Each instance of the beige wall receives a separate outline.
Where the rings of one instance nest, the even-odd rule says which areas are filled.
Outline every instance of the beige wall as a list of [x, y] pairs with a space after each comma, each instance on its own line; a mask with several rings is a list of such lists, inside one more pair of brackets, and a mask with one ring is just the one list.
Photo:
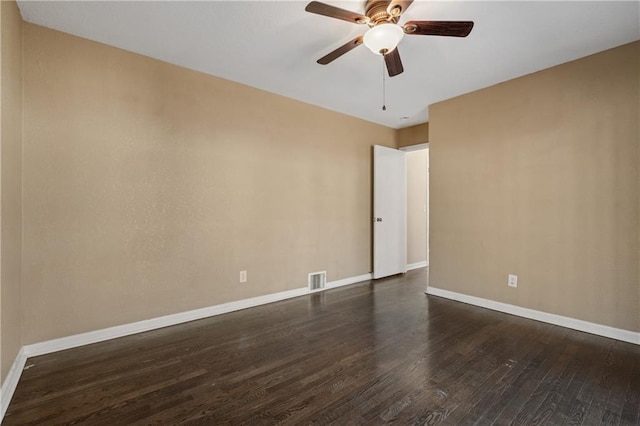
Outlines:
[[399, 148], [428, 143], [429, 137], [429, 123], [425, 123], [401, 129], [396, 132], [396, 143]]
[[[371, 270], [371, 145], [394, 146], [394, 130], [131, 53], [33, 25], [24, 24], [24, 340], [27, 344], [163, 315], [306, 286], [308, 273], [327, 269], [329, 281], [365, 274]], [[239, 270], [248, 270], [248, 283], [238, 284]]]
[[427, 261], [427, 183], [428, 149], [407, 152], [407, 264], [413, 264]]
[[[430, 286], [634, 331], [640, 331], [639, 258], [639, 168], [640, 41], [430, 106], [431, 203]], [[519, 275], [518, 289], [506, 287], [508, 273]]]
[[16, 3], [12, 1], [2, 1], [0, 5], [0, 37], [1, 41], [0, 86], [0, 121], [1, 125], [0, 140], [1, 171], [0, 176], [1, 213], [0, 284], [0, 349], [1, 369], [0, 380], [4, 380], [14, 360], [22, 345], [21, 330], [21, 272], [22, 250], [22, 170], [21, 166], [22, 138], [22, 23]]

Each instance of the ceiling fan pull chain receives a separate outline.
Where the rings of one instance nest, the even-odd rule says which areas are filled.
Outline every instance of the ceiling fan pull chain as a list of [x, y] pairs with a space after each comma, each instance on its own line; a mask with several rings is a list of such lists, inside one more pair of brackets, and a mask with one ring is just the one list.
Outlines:
[[383, 101], [382, 110], [386, 112], [386, 95], [385, 74], [385, 64], [384, 55], [381, 55], [382, 59], [382, 92]]

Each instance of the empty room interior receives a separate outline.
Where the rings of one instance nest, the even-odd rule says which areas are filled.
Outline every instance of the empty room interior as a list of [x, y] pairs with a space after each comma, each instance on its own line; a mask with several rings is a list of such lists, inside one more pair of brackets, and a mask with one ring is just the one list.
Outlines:
[[116, 424], [640, 424], [640, 2], [634, 1], [258, 1], [2, 1], [0, 7], [0, 422], [7, 425]]

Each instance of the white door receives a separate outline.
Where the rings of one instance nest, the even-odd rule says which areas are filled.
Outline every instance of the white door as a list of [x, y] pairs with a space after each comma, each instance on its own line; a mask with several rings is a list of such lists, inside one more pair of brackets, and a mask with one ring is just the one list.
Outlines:
[[380, 278], [406, 272], [406, 252], [407, 248], [406, 235], [406, 157], [404, 152], [398, 150], [375, 145], [374, 148], [373, 217], [373, 278]]

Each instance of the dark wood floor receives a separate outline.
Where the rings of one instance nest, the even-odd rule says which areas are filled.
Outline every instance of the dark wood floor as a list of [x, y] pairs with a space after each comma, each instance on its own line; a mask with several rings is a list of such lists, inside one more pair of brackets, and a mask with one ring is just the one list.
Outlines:
[[424, 295], [425, 271], [412, 271], [405, 276], [351, 286], [168, 328], [29, 359], [3, 424], [8, 425], [88, 424], [93, 425], [164, 424], [379, 424], [393, 422], [400, 424], [617, 424], [632, 425], [640, 423], [640, 350], [637, 346]]

